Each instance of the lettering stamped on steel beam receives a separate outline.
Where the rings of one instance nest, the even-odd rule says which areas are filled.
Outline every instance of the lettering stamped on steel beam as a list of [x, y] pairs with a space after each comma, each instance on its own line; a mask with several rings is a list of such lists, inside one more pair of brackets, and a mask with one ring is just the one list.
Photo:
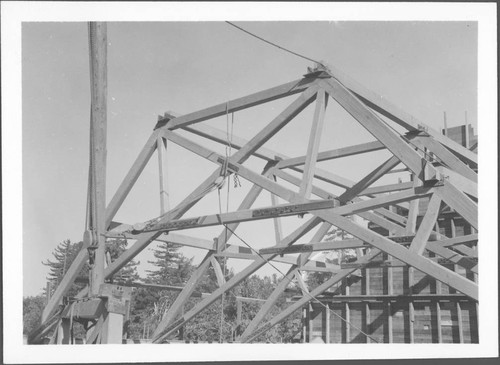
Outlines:
[[181, 228], [189, 226], [195, 226], [199, 224], [200, 217], [197, 218], [183, 219], [165, 223], [154, 226], [148, 230], [144, 230], [144, 232], [150, 231], [163, 230], [172, 230]]
[[295, 214], [306, 213], [310, 210], [325, 209], [333, 208], [335, 204], [333, 200], [327, 200], [323, 201], [302, 204], [298, 204], [274, 207], [253, 210], [252, 217], [273, 217], [287, 215]]

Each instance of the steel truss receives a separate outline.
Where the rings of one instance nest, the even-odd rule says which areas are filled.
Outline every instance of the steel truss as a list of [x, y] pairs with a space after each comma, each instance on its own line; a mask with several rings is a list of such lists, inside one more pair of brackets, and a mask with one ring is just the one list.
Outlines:
[[[460, 246], [477, 243], [477, 234], [459, 238], [444, 237], [435, 231], [435, 223], [441, 209], [446, 206], [454, 210], [477, 230], [477, 155], [406, 113], [336, 70], [319, 67], [300, 79], [250, 95], [182, 116], [165, 115], [161, 118], [105, 210], [106, 237], [125, 237], [136, 242], [104, 270], [104, 278], [109, 279], [153, 241], [166, 241], [201, 249], [207, 253], [164, 316], [153, 336], [153, 342], [160, 343], [222, 296], [226, 292], [269, 262], [279, 262], [291, 265], [286, 275], [239, 338], [240, 342], [251, 342], [333, 285], [365, 266], [377, 264], [382, 253], [388, 254], [393, 265], [408, 265], [459, 291], [474, 300], [478, 301], [478, 284], [439, 264], [438, 260], [422, 255], [426, 250], [478, 274], [477, 261], [460, 251]], [[112, 222], [114, 217], [155, 151], [161, 160], [165, 158], [167, 144], [174, 143], [218, 166], [191, 194], [146, 228]], [[234, 136], [230, 145], [237, 151], [227, 158], [178, 133], [183, 130], [222, 144], [227, 144], [226, 132], [206, 125], [204, 121], [297, 94], [294, 101], [250, 140]], [[227, 243], [233, 232], [244, 222], [306, 213], [313, 216], [285, 237], [281, 237], [280, 226], [276, 224], [278, 242], [275, 246], [263, 249], [259, 255], [245, 247]], [[375, 141], [322, 152], [318, 152], [328, 101], [337, 103], [374, 137]], [[225, 177], [235, 174], [253, 184], [237, 211], [191, 218], [182, 218], [187, 212], [217, 186], [221, 175]], [[262, 146], [312, 102], [315, 108], [306, 156], [292, 158]], [[317, 162], [374, 152], [387, 149], [393, 156], [357, 182], [316, 167]], [[335, 274], [311, 292], [302, 281], [302, 288], [309, 293], [291, 304], [286, 310], [264, 323], [266, 316], [289, 283], [297, 277], [301, 270], [328, 271]], [[84, 247], [71, 266], [43, 312], [43, 324], [52, 323], [59, 304], [88, 257], [88, 250]], [[219, 288], [205, 297], [191, 310], [181, 314], [182, 308], [211, 264], [219, 275]], [[312, 252], [360, 247], [356, 261], [347, 266], [328, 264], [311, 260]], [[373, 187], [374, 183], [401, 163], [415, 177], [413, 182]], [[230, 230], [223, 230], [216, 240], [206, 240], [170, 232], [185, 229], [217, 225], [226, 224]], [[250, 264], [227, 281], [223, 277], [216, 257], [248, 259]], [[251, 209], [263, 189], [289, 203], [261, 209]], [[346, 216], [356, 215], [389, 231], [391, 236], [383, 236], [358, 224]], [[340, 241], [321, 241], [333, 225], [356, 238]], [[255, 172], [244, 164], [252, 155], [268, 162], [262, 172]], [[428, 210], [417, 228], [416, 220], [419, 199], [430, 198]], [[343, 193], [337, 196], [314, 184], [319, 180], [344, 189]], [[387, 208], [405, 202], [409, 202], [409, 213], [403, 216]], [[295, 244], [302, 236], [315, 229], [314, 237], [309, 244]], [[386, 120], [405, 128], [406, 133], [400, 136]], [[97, 338], [102, 316], [97, 319], [92, 339]], [[166, 189], [162, 188], [162, 209], [166, 209]], [[160, 175], [164, 185], [166, 177], [160, 161]], [[88, 290], [79, 293], [80, 298], [88, 297]], [[297, 192], [288, 188], [290, 184], [297, 186]], [[296, 172], [302, 173], [302, 178], [296, 178]], [[298, 258], [289, 255], [299, 252]]]

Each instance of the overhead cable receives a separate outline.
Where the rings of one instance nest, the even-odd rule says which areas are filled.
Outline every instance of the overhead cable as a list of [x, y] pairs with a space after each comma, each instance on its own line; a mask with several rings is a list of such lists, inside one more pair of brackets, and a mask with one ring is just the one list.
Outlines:
[[248, 31], [238, 26], [231, 22], [227, 21], [226, 22], [226, 23], [240, 30], [245, 33], [258, 39], [275, 47], [299, 57], [316, 63], [320, 65], [324, 68], [327, 68], [324, 64], [319, 61], [315, 60], [311, 58], [298, 53], [285, 48], [267, 40]]

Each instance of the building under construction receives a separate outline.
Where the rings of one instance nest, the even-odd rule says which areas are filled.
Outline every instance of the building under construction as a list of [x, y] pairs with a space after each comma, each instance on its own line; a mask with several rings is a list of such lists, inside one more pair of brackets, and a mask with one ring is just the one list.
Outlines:
[[[289, 265], [274, 292], [261, 303], [260, 310], [247, 326], [237, 333], [235, 342], [250, 343], [297, 311], [304, 313], [303, 342], [347, 343], [422, 343], [478, 343], [478, 284], [477, 139], [469, 125], [437, 131], [344, 74], [319, 62], [291, 81], [268, 89], [183, 115], [164, 114], [151, 125], [152, 132], [119, 187], [106, 206], [106, 23], [89, 23], [91, 60], [92, 104], [87, 226], [84, 235], [84, 245], [45, 307], [41, 326], [30, 335], [29, 343], [40, 343], [46, 334], [53, 331], [50, 343], [62, 344], [71, 342], [70, 324], [78, 320], [87, 330], [86, 343], [123, 343], [122, 329], [132, 289], [111, 283], [113, 276], [152, 242], [169, 242], [201, 250], [203, 259], [163, 316], [152, 337], [152, 343], [166, 343], [188, 322], [217, 301], [228, 291], [266, 265], [276, 263]], [[214, 164], [213, 172], [199, 181], [199, 185], [176, 206], [168, 210], [165, 201], [168, 191], [164, 162], [171, 143]], [[228, 131], [217, 129], [204, 122], [292, 96], [292, 102], [249, 140], [232, 135], [230, 143], [232, 154], [221, 154], [199, 142], [199, 138], [228, 146]], [[114, 217], [154, 153], [159, 160], [161, 215], [144, 222], [115, 222]], [[352, 120], [371, 134], [373, 141], [319, 151], [326, 109], [334, 105], [341, 107]], [[262, 146], [310, 105], [313, 110], [306, 155], [291, 157]], [[211, 215], [191, 216], [188, 211], [208, 194], [217, 194], [226, 180], [235, 177], [252, 185], [236, 211], [223, 212], [215, 206]], [[356, 181], [345, 178], [341, 171], [320, 168], [317, 163], [360, 155], [367, 156], [381, 150], [391, 153], [389, 158]], [[242, 240], [237, 240], [239, 225], [258, 220], [273, 220], [277, 244], [256, 250]], [[183, 308], [210, 265], [216, 271], [219, 288], [207, 294], [192, 308], [184, 313]], [[104, 248], [106, 239], [115, 237], [128, 239], [130, 247], [114, 261], [106, 263]], [[64, 297], [86, 263], [91, 267], [88, 286], [68, 302]], [[227, 281], [216, 258], [246, 260], [250, 263]], [[270, 318], [268, 314], [293, 281], [300, 288], [285, 310]], [[218, 237], [201, 239], [180, 231], [219, 225], [221, 232]], [[265, 207], [252, 207], [258, 197], [264, 190], [286, 202]], [[329, 277], [315, 288], [308, 288], [303, 272], [329, 272]], [[291, 233], [284, 235], [280, 227], [280, 217], [304, 217]], [[389, 184], [374, 184], [391, 173], [406, 177]], [[264, 162], [265, 168], [256, 172], [247, 162], [252, 157]], [[343, 233], [339, 239], [324, 239], [333, 227]], [[300, 242], [308, 233], [313, 237], [306, 242]], [[343, 190], [340, 194], [333, 193], [330, 187]]]
[[[477, 302], [426, 274], [400, 262], [396, 263], [385, 254], [382, 261], [374, 267], [365, 266], [361, 271], [361, 275], [345, 278], [334, 288], [330, 288], [318, 297], [322, 304], [311, 302], [304, 308], [302, 341], [306, 342], [345, 343], [370, 343], [374, 341], [385, 343], [478, 343], [478, 311]], [[443, 205], [435, 222], [435, 231], [446, 237], [457, 238], [475, 235], [475, 229], [454, 210]], [[471, 280], [477, 280], [477, 274], [471, 269], [477, 261], [476, 246], [463, 245], [454, 249], [470, 260], [470, 268], [463, 266], [434, 253], [424, 252], [424, 256]], [[477, 151], [477, 138], [471, 126], [465, 125], [442, 130], [443, 134], [472, 151]], [[417, 220], [417, 228], [427, 212], [429, 198], [419, 200]], [[371, 229], [385, 236], [389, 235], [388, 230], [375, 224], [369, 224]], [[408, 210], [396, 209], [397, 214], [408, 216]]]

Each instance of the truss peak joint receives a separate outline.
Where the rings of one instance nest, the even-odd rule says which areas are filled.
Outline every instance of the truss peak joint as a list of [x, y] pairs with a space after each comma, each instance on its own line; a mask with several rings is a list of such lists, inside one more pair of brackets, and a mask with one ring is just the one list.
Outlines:
[[307, 73], [303, 76], [306, 78], [330, 78], [332, 77], [330, 69], [323, 64], [319, 63], [317, 63], [312, 67], [308, 67], [307, 69]]
[[171, 120], [176, 118], [175, 116], [169, 113], [165, 112], [163, 116], [159, 115], [158, 114], [158, 119], [157, 123], [154, 128], [154, 130], [155, 130], [164, 126]]

